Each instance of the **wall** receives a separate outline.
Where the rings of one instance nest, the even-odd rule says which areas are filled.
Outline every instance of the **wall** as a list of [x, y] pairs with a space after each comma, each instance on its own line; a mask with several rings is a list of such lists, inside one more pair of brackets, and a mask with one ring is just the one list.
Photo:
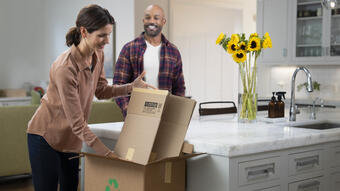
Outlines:
[[256, 10], [256, 1], [211, 0], [170, 0], [170, 38], [179, 49], [182, 56], [184, 75], [187, 89], [186, 94], [191, 96], [199, 102], [219, 100], [232, 100], [237, 102], [238, 84], [238, 68], [236, 63], [232, 60], [231, 56], [224, 51], [223, 48], [215, 44], [216, 39], [221, 32], [225, 33], [229, 36], [234, 33], [240, 33], [244, 32], [248, 34], [256, 31], [254, 17]]
[[[68, 29], [73, 26], [78, 12], [83, 6], [92, 3], [97, 3], [108, 9], [117, 21], [117, 55], [124, 44], [140, 34], [143, 30], [142, 20], [144, 11], [147, 5], [155, 3], [163, 7], [168, 22], [164, 27], [163, 31], [170, 41], [174, 42], [182, 52], [185, 76], [188, 89], [188, 96], [197, 94], [198, 100], [227, 99], [232, 99], [236, 102], [238, 71], [231, 59], [230, 55], [226, 55], [222, 48], [215, 45], [215, 41], [220, 32], [226, 32], [227, 34], [243, 32], [248, 34], [255, 31], [256, 0], [159, 0], [99, 0], [95, 1], [85, 0], [75, 0], [71, 3], [67, 0], [32, 0], [28, 1], [16, 0], [1, 0], [0, 5], [0, 20], [2, 28], [0, 39], [1, 68], [0, 73], [0, 88], [20, 88], [26, 81], [39, 86], [41, 81], [47, 81], [50, 66], [59, 54], [66, 50], [65, 41], [65, 35]], [[185, 35], [192, 34], [204, 39], [204, 42], [194, 38], [185, 39]], [[203, 51], [202, 58], [197, 57], [198, 53]], [[193, 42], [188, 50], [188, 40]], [[204, 83], [205, 91], [202, 95], [202, 84]], [[199, 14], [203, 11], [207, 14]], [[204, 25], [199, 21], [204, 21]], [[199, 64], [203, 64], [201, 69]], [[199, 77], [204, 75], [204, 79]]]
[[0, 88], [20, 88], [24, 82], [31, 81], [38, 81], [41, 79], [47, 79], [49, 65], [45, 64], [48, 59], [46, 54], [45, 35], [46, 28], [44, 27], [45, 23], [45, 4], [44, 0], [21, 1], [22, 0], [2, 0], [0, 3], [0, 23], [1, 27], [0, 44], [0, 56], [1, 60], [0, 65], [1, 68], [0, 73]]
[[0, 75], [0, 89], [7, 88], [21, 88], [26, 81], [37, 85], [48, 80], [49, 70], [50, 66], [56, 58], [56, 57], [67, 49], [65, 42], [65, 35], [70, 27], [74, 26], [77, 14], [82, 7], [91, 3], [96, 3], [108, 9], [115, 19], [117, 23], [117, 54], [119, 54], [120, 50], [124, 44], [134, 38], [134, 0], [99, 0], [95, 1], [85, 0], [72, 0], [71, 4], [69, 0], [32, 0], [28, 1], [16, 0], [2, 0], [0, 3], [0, 22], [1, 26], [0, 47], [1, 66]]
[[[305, 100], [310, 103], [317, 97], [325, 100], [325, 103], [337, 104], [340, 100], [340, 66], [306, 66], [312, 74], [312, 80], [315, 80], [321, 84], [320, 91], [315, 91], [312, 93], [308, 93], [304, 90], [296, 91], [296, 98]], [[287, 92], [287, 97], [291, 98], [291, 82], [292, 76], [297, 66], [266, 66], [260, 68], [259, 83], [258, 87], [260, 87], [259, 92], [260, 96], [270, 97], [272, 91], [277, 91], [282, 90]], [[296, 83], [295, 87], [302, 83], [306, 83], [306, 77], [303, 71], [300, 71], [297, 75], [296, 79]]]

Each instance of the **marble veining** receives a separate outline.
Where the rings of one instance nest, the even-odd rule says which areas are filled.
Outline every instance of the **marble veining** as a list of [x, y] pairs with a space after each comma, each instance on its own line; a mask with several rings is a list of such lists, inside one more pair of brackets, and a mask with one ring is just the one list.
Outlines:
[[[193, 117], [190, 123], [185, 140], [194, 145], [195, 152], [204, 152], [210, 154], [225, 156], [230, 157], [265, 152], [285, 149], [335, 141], [340, 141], [340, 128], [325, 130], [314, 130], [290, 127], [288, 123], [268, 123], [259, 121], [255, 123], [238, 123], [236, 115], [215, 115], [217, 116], [199, 117]], [[91, 129], [97, 136], [112, 139], [118, 139], [123, 123], [122, 121], [117, 123], [106, 123], [89, 125]], [[301, 121], [296, 123], [305, 123]]]

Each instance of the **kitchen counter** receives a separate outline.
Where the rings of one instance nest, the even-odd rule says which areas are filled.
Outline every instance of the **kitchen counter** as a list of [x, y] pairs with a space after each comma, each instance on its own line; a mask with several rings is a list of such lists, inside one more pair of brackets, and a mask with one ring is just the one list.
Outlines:
[[[250, 154], [291, 148], [329, 142], [340, 140], [340, 128], [325, 130], [316, 130], [290, 127], [288, 120], [277, 123], [269, 123], [262, 120], [267, 112], [259, 112], [258, 119], [256, 123], [238, 123], [236, 114], [205, 116], [204, 117], [194, 116], [189, 126], [185, 140], [194, 145], [195, 152], [199, 152], [230, 157]], [[92, 131], [100, 137], [117, 140], [124, 122], [115, 123], [93, 124], [89, 125]], [[329, 109], [325, 111], [317, 113], [319, 120], [325, 119], [336, 122], [340, 114], [340, 109]], [[312, 121], [308, 119], [308, 113], [303, 113], [298, 115], [296, 124], [301, 124]]]
[[[340, 128], [325, 130], [317, 130], [297, 128], [292, 127], [288, 119], [275, 123], [270, 123], [263, 120], [268, 112], [259, 112], [256, 123], [238, 123], [236, 114], [206, 116], [202, 117], [193, 115], [185, 140], [194, 145], [194, 152], [203, 152], [208, 154], [192, 158], [187, 161], [187, 191], [201, 191], [205, 190], [222, 191], [290, 191], [307, 186], [322, 191], [336, 190], [338, 182], [340, 182]], [[107, 145], [112, 149], [119, 135], [124, 122], [117, 123], [91, 124], [89, 128]], [[340, 110], [336, 109], [323, 108], [317, 110], [317, 121], [324, 120], [335, 122], [339, 122]], [[297, 121], [293, 124], [303, 124], [311, 122], [308, 109], [302, 109], [301, 114], [297, 114]], [[90, 148], [84, 146], [85, 151]]]

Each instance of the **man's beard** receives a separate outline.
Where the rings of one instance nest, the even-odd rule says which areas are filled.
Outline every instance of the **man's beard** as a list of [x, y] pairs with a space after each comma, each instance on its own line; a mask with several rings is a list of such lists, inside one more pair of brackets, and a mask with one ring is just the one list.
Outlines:
[[[144, 28], [146, 35], [147, 35], [151, 37], [154, 37], [158, 35], [158, 33], [159, 35], [162, 29], [162, 26], [157, 25], [153, 24], [146, 24], [145, 26], [144, 24]], [[151, 30], [148, 28], [149, 26], [153, 26], [157, 29], [155, 30]]]

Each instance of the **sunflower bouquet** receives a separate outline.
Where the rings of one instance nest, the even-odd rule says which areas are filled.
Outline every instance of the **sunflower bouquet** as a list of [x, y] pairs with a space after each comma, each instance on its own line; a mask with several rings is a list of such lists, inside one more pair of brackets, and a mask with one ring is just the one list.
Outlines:
[[216, 42], [217, 45], [221, 45], [228, 53], [232, 55], [233, 60], [238, 64], [240, 73], [241, 80], [243, 88], [243, 93], [240, 97], [241, 104], [241, 108], [239, 108], [239, 119], [245, 119], [252, 120], [256, 119], [257, 105], [256, 82], [256, 67], [257, 59], [261, 53], [262, 49], [268, 48], [272, 48], [272, 42], [270, 37], [268, 33], [261, 37], [256, 33], [251, 34], [248, 39], [246, 37], [244, 33], [240, 34], [232, 34], [231, 37], [227, 37], [225, 34], [221, 33], [217, 39]]

